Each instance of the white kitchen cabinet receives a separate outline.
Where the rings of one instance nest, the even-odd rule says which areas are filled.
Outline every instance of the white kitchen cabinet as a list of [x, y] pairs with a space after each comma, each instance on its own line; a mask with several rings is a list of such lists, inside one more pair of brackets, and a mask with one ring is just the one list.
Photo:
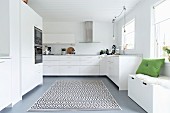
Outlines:
[[59, 65], [59, 61], [55, 60], [46, 60], [48, 61], [44, 60], [43, 63], [44, 66], [55, 66]]
[[21, 49], [21, 79], [22, 77], [21, 94], [23, 95], [25, 94], [37, 86], [37, 85], [42, 84], [42, 73], [43, 69], [42, 64], [35, 64], [35, 58], [34, 41], [34, 27], [36, 27], [42, 30], [42, 17], [41, 17], [32, 9], [26, 4], [25, 3], [21, 1], [21, 5], [20, 3], [21, 9], [20, 16], [21, 24], [20, 22], [21, 30], [21, 37], [20, 41]]
[[128, 88], [128, 75], [131, 74], [135, 73], [140, 63], [141, 57], [128, 55], [116, 55], [108, 57], [108, 75], [107, 75], [119, 88], [119, 90], [127, 90]]
[[54, 55], [56, 56], [52, 55], [43, 55], [43, 61], [58, 61], [59, 60], [59, 56]]
[[79, 66], [72, 66], [64, 65], [66, 66], [61, 65], [63, 66], [59, 66], [59, 74], [62, 75], [79, 75]]
[[43, 84], [43, 64], [41, 63], [34, 65], [34, 80], [35, 84], [34, 82], [35, 85]]
[[79, 61], [73, 61], [67, 60], [69, 61], [65, 60], [67, 61], [59, 61], [59, 65], [61, 66], [65, 65], [64, 66], [66, 65], [67, 66], [78, 66], [79, 65]]
[[93, 66], [89, 65], [91, 66], [85, 65], [87, 66], [80, 66], [80, 75], [100, 75], [99, 72], [99, 66]]
[[59, 72], [59, 56], [47, 55], [43, 55], [43, 75], [48, 76], [53, 76], [61, 74]]
[[56, 55], [52, 56], [44, 55], [43, 58], [43, 75], [49, 76], [60, 75], [99, 75], [99, 60], [100, 62], [99, 56], [54, 56]]
[[108, 75], [111, 80], [118, 86], [120, 86], [119, 83], [119, 78], [120, 80], [119, 76], [120, 78], [119, 73], [119, 67], [120, 69], [119, 64], [119, 56], [113, 56], [115, 57], [110, 57], [108, 58], [109, 70], [109, 74]]
[[43, 34], [43, 43], [46, 44], [75, 44], [75, 35], [73, 34]]
[[[129, 76], [128, 79], [128, 96], [133, 100], [146, 111], [149, 113], [170, 113], [170, 109], [169, 107], [170, 101], [169, 97], [170, 93], [170, 89], [168, 88], [166, 88], [158, 84], [148, 83], [143, 82], [143, 81], [138, 78]], [[165, 82], [165, 80], [162, 81]]]
[[153, 99], [153, 85], [149, 84], [146, 84], [142, 81], [138, 79], [131, 77], [133, 78], [129, 77], [128, 78], [128, 89], [131, 91], [128, 91], [128, 94], [132, 99], [135, 98], [135, 101], [143, 108], [150, 113], [152, 113], [151, 108], [153, 108], [153, 103], [152, 105]]
[[26, 94], [28, 92], [34, 88], [34, 67], [33, 63], [34, 61], [30, 58], [21, 58], [21, 71], [22, 69], [21, 73], [22, 77], [21, 76], [22, 80], [21, 78], [22, 85], [21, 89], [22, 91], [22, 95]]
[[100, 70], [99, 68], [100, 72], [100, 75], [108, 75], [108, 66], [107, 57], [105, 56], [100, 56]]
[[52, 76], [61, 74], [59, 72], [59, 66], [51, 65], [43, 65], [43, 75], [47, 75]]
[[72, 55], [68, 56], [70, 55], [66, 56], [68, 55], [64, 56], [58, 56], [60, 62], [61, 61], [79, 61], [79, 56], [73, 56], [75, 55], [71, 56]]
[[99, 72], [100, 57], [98, 56], [80, 56], [80, 75], [101, 75], [99, 74], [100, 70]]
[[42, 29], [42, 18], [33, 10], [26, 4], [23, 2], [21, 2], [21, 25], [20, 23], [21, 27], [21, 56], [22, 58], [25, 57], [27, 58], [30, 57], [34, 58], [34, 26], [35, 26], [40, 29]]
[[11, 96], [11, 89], [12, 91], [11, 86], [12, 83], [11, 76], [12, 78], [11, 73], [11, 60], [9, 59], [0, 59], [0, 78], [1, 76], [0, 83], [0, 111], [12, 103], [11, 98], [12, 94]]
[[28, 92], [37, 86], [43, 83], [43, 65], [42, 63], [38, 64], [35, 65], [33, 60], [30, 58], [22, 58], [21, 61], [21, 68], [22, 72], [21, 70], [22, 77], [21, 82], [22, 80], [22, 85], [21, 89], [22, 91], [22, 95], [26, 94]]

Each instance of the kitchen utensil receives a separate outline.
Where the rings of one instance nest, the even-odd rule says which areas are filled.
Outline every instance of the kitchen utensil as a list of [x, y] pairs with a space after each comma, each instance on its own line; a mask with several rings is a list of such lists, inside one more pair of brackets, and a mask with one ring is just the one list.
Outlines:
[[61, 55], [65, 55], [66, 53], [66, 48], [61, 48]]

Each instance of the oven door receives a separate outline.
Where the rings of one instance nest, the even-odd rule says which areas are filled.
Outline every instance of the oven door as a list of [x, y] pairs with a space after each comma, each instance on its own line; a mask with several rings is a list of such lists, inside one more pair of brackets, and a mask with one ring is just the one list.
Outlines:
[[34, 41], [35, 45], [35, 46], [40, 45], [42, 45], [42, 30], [41, 30], [36, 27], [34, 27], [34, 39], [35, 43]]
[[42, 47], [40, 46], [35, 46], [35, 64], [42, 63]]

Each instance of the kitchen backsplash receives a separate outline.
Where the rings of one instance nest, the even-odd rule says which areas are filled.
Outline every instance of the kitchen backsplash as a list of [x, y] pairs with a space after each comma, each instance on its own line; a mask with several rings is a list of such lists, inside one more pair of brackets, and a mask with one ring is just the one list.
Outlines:
[[[51, 47], [51, 54], [61, 54], [61, 48], [65, 48], [68, 49], [66, 48], [71, 47], [75, 48], [75, 45], [63, 44], [59, 45], [61, 44], [54, 45], [56, 44], [52, 44], [50, 45], [49, 43], [48, 45], [44, 45], [43, 48], [43, 52], [45, 50], [45, 46]], [[76, 51], [75, 50], [75, 52], [76, 52]]]

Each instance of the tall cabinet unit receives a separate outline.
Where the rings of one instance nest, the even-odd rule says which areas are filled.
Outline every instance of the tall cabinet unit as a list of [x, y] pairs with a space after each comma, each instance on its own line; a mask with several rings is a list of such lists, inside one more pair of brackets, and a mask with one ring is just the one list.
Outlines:
[[9, 59], [0, 59], [0, 78], [1, 76], [0, 83], [0, 111], [4, 108], [11, 104], [12, 103], [11, 96], [11, 89], [12, 91], [11, 86], [12, 81], [11, 78], [11, 60]]
[[38, 85], [41, 84], [42, 84], [42, 63], [37, 65], [36, 63], [35, 65], [35, 60], [34, 43], [34, 27], [36, 27], [40, 29], [42, 29], [42, 19], [35, 11], [31, 9], [28, 5], [21, 1], [21, 71], [22, 85], [21, 89], [22, 91], [22, 95], [26, 94], [28, 92]]

